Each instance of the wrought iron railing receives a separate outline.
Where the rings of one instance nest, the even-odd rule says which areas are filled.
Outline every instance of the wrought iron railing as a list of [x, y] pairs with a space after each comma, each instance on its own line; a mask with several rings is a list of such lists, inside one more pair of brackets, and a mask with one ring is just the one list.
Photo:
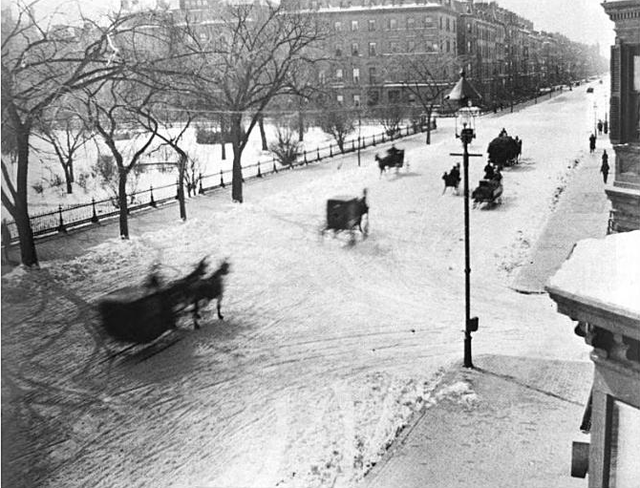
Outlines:
[[[281, 167], [275, 157], [270, 160], [243, 165], [243, 179], [259, 178], [290, 168], [299, 168], [344, 154], [351, 153], [423, 131], [419, 125], [408, 125], [399, 129], [398, 133], [391, 137], [384, 132], [367, 136], [353, 138], [346, 140], [342, 152], [334, 141], [324, 146], [319, 146], [312, 150], [306, 149], [299, 154], [295, 163], [288, 167]], [[115, 197], [99, 200], [92, 199], [89, 203], [65, 206], [59, 205], [57, 210], [31, 215], [30, 220], [35, 239], [76, 228], [97, 223], [104, 219], [119, 216], [119, 211]], [[167, 204], [177, 200], [177, 182], [164, 186], [154, 187], [129, 194], [130, 202], [127, 212], [132, 213], [142, 210]], [[202, 194], [223, 188], [232, 182], [232, 170], [228, 169], [211, 174], [199, 175], [197, 193]], [[7, 225], [12, 237], [12, 243], [18, 242], [16, 223], [10, 220]]]

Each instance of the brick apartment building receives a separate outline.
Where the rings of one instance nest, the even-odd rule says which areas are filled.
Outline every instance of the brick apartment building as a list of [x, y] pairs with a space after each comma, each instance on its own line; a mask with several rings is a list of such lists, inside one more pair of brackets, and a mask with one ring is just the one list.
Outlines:
[[[482, 95], [484, 105], [505, 104], [535, 95], [540, 91], [603, 71], [596, 50], [573, 42], [559, 35], [536, 31], [532, 22], [492, 2], [481, 2], [468, 0], [281, 0], [282, 9], [316, 16], [325, 28], [326, 38], [321, 48], [323, 58], [314, 74], [319, 85], [329, 88], [339, 102], [351, 107], [414, 103], [416, 94], [406, 88], [408, 83], [419, 84], [420, 80], [410, 79], [410, 71], [401, 68], [402, 63], [418, 60], [433, 64], [433, 75], [440, 79], [429, 82], [452, 86], [457, 80], [460, 69], [464, 68], [468, 78]], [[210, 22], [221, 3], [255, 3], [247, 0], [180, 0], [180, 11], [187, 11], [192, 20]]]

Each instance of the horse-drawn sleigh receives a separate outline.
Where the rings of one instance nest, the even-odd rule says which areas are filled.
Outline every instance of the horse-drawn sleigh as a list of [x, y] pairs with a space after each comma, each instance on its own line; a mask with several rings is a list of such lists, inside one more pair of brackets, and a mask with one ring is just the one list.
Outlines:
[[496, 178], [484, 179], [479, 181], [479, 185], [472, 193], [472, 197], [474, 204], [474, 208], [484, 203], [492, 206], [497, 203], [500, 203], [503, 191], [503, 187], [500, 179]]
[[363, 238], [367, 238], [369, 227], [369, 208], [367, 202], [367, 190], [365, 187], [362, 197], [348, 196], [337, 196], [327, 200], [326, 213], [326, 226], [320, 231], [323, 237], [327, 231], [333, 231], [334, 236], [340, 232], [345, 231], [350, 234], [350, 243], [355, 243], [355, 232], [357, 228], [362, 234]]
[[514, 165], [518, 163], [522, 148], [522, 142], [517, 136], [515, 139], [507, 135], [506, 131], [503, 129], [500, 135], [492, 140], [489, 144], [487, 149], [489, 161], [501, 170], [505, 167]]
[[380, 171], [380, 176], [389, 168], [396, 168], [396, 172], [404, 166], [405, 158], [404, 159], [405, 151], [402, 149], [396, 149], [394, 145], [387, 151], [387, 155], [381, 158], [378, 154], [375, 155], [375, 159], [378, 164]]
[[207, 274], [208, 267], [207, 258], [203, 258], [193, 271], [184, 277], [164, 284], [156, 270], [152, 271], [143, 285], [136, 287], [124, 287], [105, 296], [97, 303], [103, 327], [112, 338], [122, 342], [142, 344], [152, 342], [166, 332], [176, 327], [176, 320], [180, 313], [190, 309], [193, 317], [194, 327], [199, 328], [198, 320], [200, 307], [207, 304], [213, 299], [217, 299], [217, 313], [219, 319], [223, 319], [221, 312], [221, 301], [224, 289], [224, 277], [229, 271], [229, 264], [225, 259], [213, 273]]

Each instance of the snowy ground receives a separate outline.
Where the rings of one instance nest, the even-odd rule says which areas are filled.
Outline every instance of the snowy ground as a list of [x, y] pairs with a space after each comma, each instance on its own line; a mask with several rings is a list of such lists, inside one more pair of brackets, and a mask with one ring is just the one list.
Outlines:
[[[113, 191], [105, 188], [92, 176], [95, 172], [94, 166], [99, 155], [111, 155], [110, 151], [99, 138], [87, 143], [77, 151], [74, 162], [74, 172], [76, 179], [72, 194], [67, 194], [63, 171], [51, 145], [34, 136], [31, 141], [33, 148], [30, 155], [29, 186], [29, 207], [31, 216], [57, 209], [59, 204], [64, 207], [91, 203], [92, 197], [99, 201], [113, 197]], [[177, 158], [174, 151], [161, 144], [161, 140], [157, 139], [141, 159], [139, 167], [144, 167], [144, 172], [137, 176], [131, 173], [128, 183], [128, 194], [175, 183], [177, 179], [177, 169], [169, 164], [161, 168], [154, 163], [175, 162]], [[195, 125], [186, 131], [180, 142], [199, 173], [206, 176], [232, 171], [233, 153], [231, 144], [226, 144], [226, 159], [222, 158], [221, 144], [211, 145], [196, 143]], [[263, 170], [272, 168], [273, 152], [262, 150], [260, 134], [257, 126], [252, 132], [242, 158], [243, 166], [253, 166], [259, 162], [264, 164]], [[329, 144], [337, 152], [336, 140], [316, 127], [308, 127], [299, 150], [314, 152], [320, 147], [323, 156], [328, 153]], [[373, 134], [379, 138], [384, 131], [380, 125], [370, 125], [366, 123], [349, 135], [346, 147], [350, 149], [352, 139], [356, 141], [359, 133], [370, 145]], [[143, 134], [116, 143], [125, 158], [125, 163], [146, 140]], [[276, 126], [268, 120], [264, 123], [268, 146], [276, 140]], [[2, 216], [12, 220], [6, 210], [2, 207]], [[179, 133], [179, 128], [171, 131], [175, 138]], [[36, 187], [41, 187], [42, 191], [36, 191]], [[249, 175], [255, 175], [254, 168]]]
[[[355, 155], [247, 184], [244, 205], [232, 204], [225, 193], [190, 200], [187, 223], [167, 221], [166, 227], [125, 241], [110, 240], [74, 261], [47, 261], [40, 272], [16, 271], [2, 279], [3, 438], [10, 435], [13, 449], [3, 448], [3, 478], [10, 486], [75, 487], [353, 487], [416, 412], [428, 401], [442, 371], [462, 357], [464, 304], [463, 198], [442, 192], [441, 174], [461, 159], [448, 154], [461, 151], [460, 142], [440, 128], [434, 144], [425, 147], [423, 134], [403, 141], [410, 168], [380, 178], [373, 161], [374, 148], [363, 153], [363, 167], [357, 167]], [[504, 202], [495, 208], [471, 211], [472, 314], [480, 316], [480, 330], [473, 336], [474, 353], [586, 360], [586, 352], [547, 296], [522, 296], [508, 289], [509, 281], [539, 234], [575, 161], [588, 157], [588, 136], [593, 126], [593, 102], [583, 86], [520, 111], [482, 117], [471, 152], [482, 153], [502, 127], [524, 139], [522, 164], [504, 172]], [[223, 308], [225, 322], [219, 322], [210, 306], [201, 330], [191, 331], [187, 319], [181, 325], [182, 341], [150, 357], [134, 353], [108, 361], [93, 306], [101, 295], [120, 287], [140, 283], [153, 260], [161, 260], [166, 275], [183, 275], [205, 254], [215, 261], [228, 256], [233, 263]], [[367, 186], [371, 208], [370, 237], [349, 248], [345, 236], [319, 238], [327, 197], [360, 192]], [[481, 176], [485, 158], [473, 158], [470, 170], [472, 188]], [[606, 93], [606, 86], [596, 85], [596, 91]]]

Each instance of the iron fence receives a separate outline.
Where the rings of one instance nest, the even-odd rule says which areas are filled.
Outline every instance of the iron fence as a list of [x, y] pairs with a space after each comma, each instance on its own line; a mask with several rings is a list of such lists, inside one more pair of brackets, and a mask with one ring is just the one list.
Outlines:
[[[287, 167], [281, 166], [275, 157], [270, 160], [256, 162], [242, 167], [243, 179], [260, 178], [283, 170], [301, 167], [335, 157], [344, 154], [353, 153], [366, 148], [418, 133], [424, 130], [418, 125], [409, 125], [400, 128], [397, 134], [392, 137], [383, 132], [371, 135], [346, 139], [342, 151], [335, 142], [312, 149], [306, 149], [299, 153], [296, 162]], [[114, 197], [96, 201], [92, 199], [89, 203], [65, 206], [59, 205], [59, 209], [29, 216], [35, 239], [76, 228], [97, 223], [104, 219], [112, 218], [119, 215], [118, 201]], [[128, 196], [128, 212], [131, 213], [168, 204], [177, 200], [177, 182], [171, 184], [157, 187], [152, 186], [147, 189], [135, 192]], [[224, 188], [232, 182], [232, 170], [220, 170], [218, 173], [199, 175], [198, 187], [192, 189], [192, 193], [202, 194]], [[8, 221], [7, 225], [12, 236], [12, 243], [18, 242], [17, 229], [15, 221]]]

